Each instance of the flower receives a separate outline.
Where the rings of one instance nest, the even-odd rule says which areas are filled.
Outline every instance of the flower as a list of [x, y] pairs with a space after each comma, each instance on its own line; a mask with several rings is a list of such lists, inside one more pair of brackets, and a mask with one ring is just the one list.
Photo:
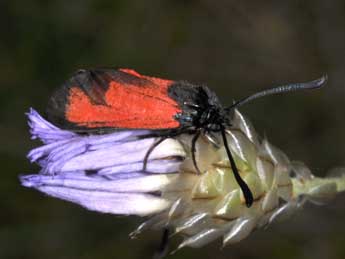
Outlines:
[[275, 220], [287, 217], [302, 207], [307, 200], [318, 204], [323, 203], [345, 189], [345, 169], [338, 169], [335, 175], [324, 178], [315, 177], [303, 163], [290, 161], [284, 153], [269, 143], [267, 139], [260, 139], [250, 122], [236, 110], [233, 116], [233, 126], [227, 130], [227, 139], [236, 162], [239, 172], [252, 191], [255, 201], [252, 207], [247, 209], [243, 195], [234, 177], [220, 136], [214, 135], [212, 142], [204, 136], [196, 143], [196, 157], [198, 165], [203, 173], [199, 174], [195, 171], [190, 154], [191, 135], [181, 135], [173, 139], [167, 139], [155, 148], [149, 159], [146, 173], [142, 170], [144, 157], [147, 151], [157, 139], [153, 138], [142, 138], [148, 131], [120, 131], [107, 134], [91, 135], [82, 135], [66, 130], [59, 129], [45, 120], [33, 109], [28, 114], [32, 137], [41, 139], [44, 145], [31, 151], [28, 156], [31, 162], [37, 162], [42, 168], [38, 174], [21, 176], [22, 185], [33, 188], [52, 196], [79, 204], [88, 209], [100, 212], [127, 215], [151, 216], [149, 220], [140, 225], [130, 236], [134, 237], [146, 229], [159, 229], [169, 227], [176, 234], [180, 234], [185, 237], [178, 249], [186, 246], [200, 247], [218, 238], [223, 237], [223, 245], [239, 242], [250, 234], [254, 229], [265, 226]]
[[42, 118], [35, 110], [31, 109], [28, 115], [32, 138], [40, 140], [45, 144], [31, 151], [28, 155], [29, 161], [38, 163], [42, 168], [39, 174], [21, 176], [20, 179], [23, 186], [34, 188], [49, 195], [79, 204], [89, 209], [105, 213], [122, 214], [147, 215], [164, 210], [169, 206], [169, 201], [159, 197], [159, 191], [171, 181], [166, 174], [173, 173], [177, 171], [185, 155], [184, 149], [178, 141], [171, 139], [166, 140], [151, 153], [146, 173], [142, 172], [143, 160], [147, 150], [156, 140], [152, 138], [139, 139], [138, 137], [148, 132], [143, 131], [123, 131], [100, 135], [79, 135], [73, 132], [59, 129]]

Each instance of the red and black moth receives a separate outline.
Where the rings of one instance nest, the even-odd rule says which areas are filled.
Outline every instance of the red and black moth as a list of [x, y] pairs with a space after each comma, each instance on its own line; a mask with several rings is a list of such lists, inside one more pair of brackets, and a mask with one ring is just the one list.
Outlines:
[[96, 134], [111, 130], [150, 130], [148, 135], [142, 137], [159, 137], [158, 141], [148, 150], [144, 160], [143, 170], [145, 170], [148, 158], [153, 149], [167, 138], [175, 137], [181, 134], [192, 134], [192, 158], [196, 171], [200, 173], [195, 157], [195, 144], [202, 133], [210, 139], [213, 133], [220, 133], [235, 177], [243, 193], [248, 207], [253, 204], [253, 194], [241, 177], [239, 173], [227, 142], [225, 130], [232, 125], [230, 115], [233, 109], [249, 101], [263, 96], [302, 89], [313, 89], [321, 87], [328, 80], [326, 76], [310, 82], [293, 84], [281, 86], [260, 92], [245, 98], [227, 107], [223, 106], [215, 93], [205, 86], [191, 84], [185, 81], [175, 81], [141, 75], [134, 70], [126, 69], [94, 69], [92, 70], [79, 70], [60, 88], [56, 91], [49, 102], [47, 112], [50, 120], [61, 127], [67, 129], [71, 129], [81, 133]]

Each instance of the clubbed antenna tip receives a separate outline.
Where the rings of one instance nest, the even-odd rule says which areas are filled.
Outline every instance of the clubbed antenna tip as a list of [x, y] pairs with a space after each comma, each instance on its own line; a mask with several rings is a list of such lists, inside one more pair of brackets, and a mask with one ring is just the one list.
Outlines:
[[322, 87], [328, 80], [328, 75], [326, 74], [324, 75], [320, 78], [310, 82], [304, 83], [305, 87], [305, 89], [317, 89]]

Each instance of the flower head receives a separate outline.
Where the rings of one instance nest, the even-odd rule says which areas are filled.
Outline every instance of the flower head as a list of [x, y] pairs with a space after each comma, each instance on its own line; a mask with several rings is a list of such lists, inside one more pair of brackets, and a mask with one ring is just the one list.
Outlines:
[[245, 238], [255, 229], [268, 224], [274, 220], [287, 216], [299, 209], [307, 200], [317, 203], [322, 203], [341, 191], [345, 190], [345, 179], [344, 170], [340, 169], [337, 175], [323, 179], [313, 176], [308, 168], [303, 163], [290, 161], [284, 153], [272, 145], [265, 139], [260, 139], [249, 121], [236, 110], [233, 119], [233, 126], [227, 130], [227, 139], [240, 174], [252, 191], [255, 201], [252, 207], [247, 208], [241, 190], [234, 177], [223, 145], [219, 136], [215, 136], [212, 142], [205, 137], [198, 140], [196, 147], [196, 157], [198, 165], [203, 173], [199, 174], [195, 171], [190, 154], [191, 135], [183, 135], [164, 141], [153, 150], [147, 165], [147, 170], [143, 171], [143, 161], [147, 151], [157, 139], [153, 138], [142, 138], [148, 131], [122, 131], [97, 135], [80, 135], [70, 131], [59, 129], [45, 120], [35, 111], [31, 110], [28, 114], [32, 137], [41, 139], [44, 145], [31, 151], [28, 156], [31, 162], [37, 162], [41, 167], [39, 174], [21, 176], [21, 181], [24, 186], [34, 188], [49, 195], [79, 204], [88, 209], [104, 213], [141, 215], [152, 215], [150, 219], [133, 232], [132, 237], [146, 229], [154, 228], [158, 229], [168, 227], [185, 237], [179, 248], [186, 246], [200, 247], [222, 236], [224, 245], [237, 242]]
[[68, 131], [59, 129], [42, 118], [33, 108], [28, 114], [32, 138], [38, 138], [45, 144], [33, 150], [28, 154], [29, 161], [38, 163], [42, 168], [39, 174], [20, 176], [23, 186], [34, 188], [49, 195], [79, 204], [91, 210], [108, 213], [121, 214], [147, 215], [164, 210], [169, 206], [169, 202], [158, 195], [161, 189], [168, 184], [170, 180], [167, 174], [176, 172], [185, 156], [184, 149], [178, 141], [171, 139], [167, 139], [152, 152], [147, 168], [147, 172], [143, 173], [143, 159], [148, 148], [155, 142], [154, 138], [139, 139], [138, 137], [148, 132], [142, 131], [123, 131], [102, 135], [81, 135]]

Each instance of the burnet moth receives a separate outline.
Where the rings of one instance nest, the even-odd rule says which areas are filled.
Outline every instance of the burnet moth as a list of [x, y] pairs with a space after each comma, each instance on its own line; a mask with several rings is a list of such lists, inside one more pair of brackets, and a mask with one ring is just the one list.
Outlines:
[[158, 141], [147, 151], [142, 169], [145, 170], [147, 161], [152, 150], [167, 138], [173, 137], [183, 134], [193, 134], [191, 149], [193, 163], [196, 171], [200, 173], [195, 156], [195, 149], [196, 143], [201, 134], [212, 140], [212, 133], [220, 133], [234, 176], [242, 191], [248, 208], [253, 204], [253, 196], [250, 189], [240, 175], [226, 139], [225, 129], [232, 126], [230, 114], [235, 108], [260, 97], [303, 89], [313, 89], [321, 87], [327, 81], [327, 75], [310, 82], [285, 85], [262, 91], [242, 99], [227, 107], [223, 106], [214, 92], [204, 85], [196, 85], [183, 81], [175, 81], [141, 75], [134, 70], [126, 69], [95, 69], [91, 70], [79, 70], [60, 88], [56, 91], [50, 100], [47, 111], [50, 120], [63, 128], [89, 134], [98, 134], [106, 131], [131, 129], [132, 130], [149, 130], [149, 134], [143, 137], [159, 137]]

